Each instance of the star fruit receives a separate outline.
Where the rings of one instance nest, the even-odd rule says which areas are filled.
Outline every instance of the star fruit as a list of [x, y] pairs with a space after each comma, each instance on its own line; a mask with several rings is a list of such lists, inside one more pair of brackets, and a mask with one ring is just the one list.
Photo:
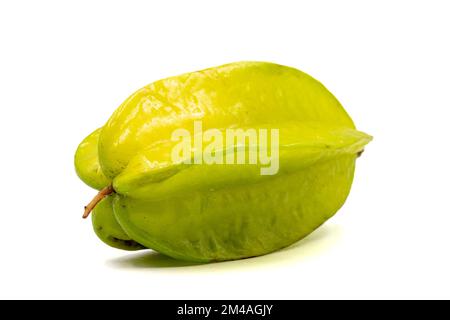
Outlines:
[[[230, 260], [262, 255], [290, 245], [308, 235], [336, 213], [344, 203], [350, 191], [357, 158], [372, 137], [356, 129], [353, 121], [335, 97], [319, 82], [310, 76], [293, 68], [265, 62], [238, 62], [160, 80], [138, 90], [122, 103], [106, 123], [83, 140], [76, 151], [75, 164], [77, 174], [88, 185], [101, 191], [85, 209], [84, 218], [93, 210], [92, 219], [95, 232], [101, 240], [113, 247], [128, 250], [149, 248], [177, 259], [202, 262]], [[250, 131], [268, 133], [245, 140], [217, 141], [208, 145], [206, 133], [214, 133], [216, 137], [226, 137], [230, 130]], [[263, 153], [276, 155], [277, 168], [274, 174], [261, 174], [267, 165], [261, 161], [229, 163], [224, 159], [251, 158], [258, 160]], [[192, 138], [188, 141], [195, 145], [190, 152], [184, 152], [176, 161], [173, 156], [181, 141], [174, 139], [174, 132], [181, 129]], [[207, 149], [221, 161], [208, 161], [200, 151]], [[262, 139], [275, 130], [277, 134], [269, 144]]]

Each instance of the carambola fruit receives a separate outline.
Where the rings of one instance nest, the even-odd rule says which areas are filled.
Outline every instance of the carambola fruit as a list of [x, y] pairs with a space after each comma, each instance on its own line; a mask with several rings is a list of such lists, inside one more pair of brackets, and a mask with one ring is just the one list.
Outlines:
[[[301, 71], [272, 63], [256, 62], [238, 62], [157, 81], [140, 89], [123, 102], [102, 128], [96, 130], [81, 143], [75, 155], [75, 165], [77, 173], [84, 183], [101, 191], [85, 209], [85, 218], [93, 208], [92, 219], [95, 231], [101, 240], [113, 247], [129, 250], [149, 248], [178, 259], [203, 262], [237, 259], [265, 254], [287, 246], [305, 237], [332, 216], [343, 205], [352, 184], [356, 158], [371, 139], [369, 135], [356, 130], [352, 120], [335, 97], [319, 82]], [[195, 136], [194, 127], [200, 121], [204, 131], [214, 129], [216, 133], [226, 134], [227, 129], [236, 128], [262, 130], [278, 129], [279, 134], [278, 171], [271, 175], [261, 175], [262, 163], [227, 164], [198, 162], [190, 155], [183, 161], [174, 161], [172, 152], [177, 143], [172, 136], [174, 131], [181, 128]], [[236, 142], [213, 150], [227, 156], [237, 156], [239, 152], [265, 149], [259, 142], [242, 146]]]

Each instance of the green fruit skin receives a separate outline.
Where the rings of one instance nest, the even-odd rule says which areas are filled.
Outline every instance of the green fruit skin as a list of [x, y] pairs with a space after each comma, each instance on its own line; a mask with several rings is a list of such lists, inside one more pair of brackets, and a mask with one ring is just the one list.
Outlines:
[[[134, 199], [156, 200], [178, 196], [182, 196], [194, 191], [207, 191], [211, 189], [230, 188], [241, 185], [251, 186], [269, 179], [274, 179], [273, 175], [261, 175], [261, 169], [268, 166], [249, 164], [232, 165], [222, 164], [193, 164], [195, 158], [191, 158], [190, 164], [182, 163], [173, 163], [171, 157], [171, 151], [177, 142], [166, 142], [149, 149], [144, 150], [131, 160], [127, 168], [113, 180], [113, 186], [116, 192]], [[283, 124], [285, 126], [279, 129], [279, 170], [275, 176], [292, 174], [301, 169], [309, 167], [318, 162], [323, 162], [347, 154], [356, 155], [372, 138], [366, 134], [353, 129], [345, 128], [329, 128], [314, 126], [304, 124], [300, 126]], [[233, 153], [235, 158], [241, 152], [248, 158], [249, 151], [259, 150], [260, 144], [241, 149], [213, 149], [223, 155], [224, 160], [229, 153]]]
[[259, 62], [239, 62], [160, 80], [142, 88], [130, 96], [114, 113], [103, 128], [99, 138], [99, 160], [103, 171], [107, 177], [113, 179], [125, 169], [132, 158], [142, 150], [154, 144], [170, 140], [171, 134], [177, 127], [192, 130], [193, 120], [202, 120], [204, 131], [211, 128], [250, 127], [258, 127], [262, 125], [279, 125], [288, 121], [305, 122], [316, 122], [337, 127], [355, 128], [353, 122], [336, 98], [319, 82], [303, 72], [292, 68], [271, 63]]
[[305, 237], [332, 216], [343, 204], [349, 192], [353, 177], [356, 155], [344, 155], [335, 160], [319, 163], [311, 167], [286, 176], [280, 176], [252, 186], [241, 186], [206, 192], [196, 192], [186, 195], [158, 201], [139, 200], [118, 195], [114, 198], [113, 206], [116, 217], [121, 225], [131, 237], [146, 246], [174, 258], [191, 261], [206, 262], [238, 259], [266, 254], [287, 246]]
[[92, 188], [99, 190], [111, 184], [112, 180], [108, 178], [104, 175], [98, 159], [98, 141], [101, 130], [101, 128], [99, 128], [86, 137], [80, 144], [77, 149], [75, 155], [75, 170], [80, 179]]
[[131, 239], [123, 230], [116, 220], [113, 211], [112, 202], [114, 196], [108, 196], [99, 202], [92, 213], [92, 222], [95, 233], [102, 241], [112, 247], [120, 249], [132, 251], [136, 250], [145, 249], [142, 245]]
[[[144, 247], [131, 239], [120, 226], [114, 216], [112, 205], [113, 196], [108, 196], [99, 203], [94, 209], [92, 213], [92, 222], [95, 233], [102, 241], [112, 247], [125, 250], [137, 250], [144, 249]], [[77, 149], [75, 156], [75, 167], [78, 175], [88, 186], [99, 190], [109, 185], [113, 182], [104, 175], [100, 166], [98, 159], [98, 139], [101, 129], [101, 127], [89, 135], [82, 141]]]
[[[78, 150], [75, 158], [77, 173], [84, 182], [99, 189], [112, 183], [116, 193], [108, 197], [98, 218], [93, 220], [97, 235], [107, 244], [118, 247], [110, 237], [127, 241], [131, 239], [144, 246], [178, 259], [203, 262], [237, 259], [265, 254], [287, 246], [309, 234], [334, 214], [343, 205], [351, 187], [356, 156], [372, 138], [356, 129], [351, 119], [334, 96], [318, 81], [298, 70], [270, 63], [254, 62], [240, 62], [161, 80], [138, 90], [119, 107], [105, 125], [83, 141], [87, 144]], [[274, 176], [260, 176], [258, 166], [197, 165], [193, 166], [172, 163], [168, 156], [172, 146], [171, 133], [178, 128], [184, 128], [191, 131], [194, 120], [202, 120], [204, 130], [212, 128], [281, 128], [280, 171]], [[106, 226], [107, 233], [101, 233], [96, 226]], [[302, 129], [292, 129], [291, 122]]]

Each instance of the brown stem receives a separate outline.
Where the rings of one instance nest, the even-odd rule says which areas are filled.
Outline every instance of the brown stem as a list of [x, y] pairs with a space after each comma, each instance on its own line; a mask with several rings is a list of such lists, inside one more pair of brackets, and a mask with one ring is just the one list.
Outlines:
[[104, 198], [110, 194], [114, 192], [112, 185], [110, 185], [101, 190], [91, 201], [86, 207], [85, 205], [85, 210], [83, 216], [84, 219], [88, 217], [91, 212], [100, 201]]

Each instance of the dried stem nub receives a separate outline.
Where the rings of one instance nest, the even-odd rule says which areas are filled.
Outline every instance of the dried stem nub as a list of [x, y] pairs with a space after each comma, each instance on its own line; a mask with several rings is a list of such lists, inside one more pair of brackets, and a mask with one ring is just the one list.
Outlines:
[[83, 217], [84, 219], [88, 217], [91, 212], [100, 201], [104, 198], [110, 194], [114, 192], [112, 185], [110, 185], [99, 191], [99, 192], [91, 201], [88, 205], [83, 208], [85, 209], [84, 212]]

